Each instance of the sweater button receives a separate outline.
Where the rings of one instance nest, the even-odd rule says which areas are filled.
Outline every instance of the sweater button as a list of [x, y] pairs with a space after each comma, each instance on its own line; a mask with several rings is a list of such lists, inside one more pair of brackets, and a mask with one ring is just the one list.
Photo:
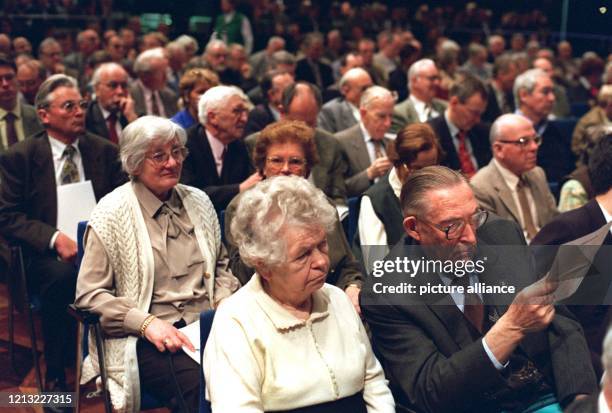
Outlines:
[[206, 272], [205, 271], [204, 276], [207, 280], [208, 279], [211, 277], [210, 273]]

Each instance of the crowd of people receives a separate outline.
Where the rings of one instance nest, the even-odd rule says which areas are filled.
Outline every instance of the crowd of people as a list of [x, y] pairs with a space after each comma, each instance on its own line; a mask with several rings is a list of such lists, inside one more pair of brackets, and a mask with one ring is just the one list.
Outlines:
[[[8, 246], [23, 248], [29, 288], [41, 295], [46, 391], [66, 391], [66, 373], [76, 332], [66, 309], [70, 303], [101, 316], [111, 401], [117, 411], [138, 411], [142, 392], [152, 393], [174, 411], [198, 411], [200, 370], [204, 371], [207, 398], [215, 412], [559, 412], [564, 411], [607, 412], [612, 406], [607, 375], [600, 398], [598, 384], [610, 366], [610, 337], [602, 347], [608, 324], [607, 292], [612, 280], [611, 254], [598, 253], [590, 270], [599, 284], [590, 286], [588, 305], [563, 306], [553, 300], [556, 285], [540, 282], [528, 256], [519, 256], [505, 269], [502, 260], [480, 274], [417, 274], [416, 283], [471, 286], [490, 280], [522, 286], [503, 308], [481, 293], [447, 294], [439, 304], [408, 295], [401, 302], [373, 292], [371, 271], [374, 260], [406, 257], [408, 246], [418, 246], [438, 258], [459, 261], [475, 258], [481, 246], [561, 245], [587, 235], [612, 221], [612, 57], [589, 52], [575, 58], [569, 40], [548, 46], [517, 31], [510, 37], [494, 32], [448, 38], [441, 23], [449, 20], [448, 9], [420, 7], [406, 26], [398, 6], [385, 21], [363, 30], [359, 19], [387, 13], [371, 5], [356, 9], [347, 2], [334, 7], [331, 22], [319, 22], [320, 7], [302, 8], [299, 24], [265, 1], [254, 22], [237, 10], [234, 0], [222, 0], [211, 36], [198, 39], [185, 33], [169, 41], [167, 28], [141, 34], [136, 18], [117, 30], [82, 29], [73, 40], [50, 36], [33, 45], [27, 37], [0, 34], [0, 258], [9, 263]], [[76, 266], [77, 243], [58, 228], [60, 186], [90, 181], [97, 204], [87, 224], [84, 259]], [[450, 19], [465, 26], [483, 27], [494, 20], [504, 29], [547, 23], [544, 14], [492, 16], [471, 4]], [[198, 320], [201, 311], [215, 309], [215, 319], [201, 366], [180, 349], [197, 347], [180, 329]], [[100, 374], [95, 351], [84, 362], [84, 378]], [[354, 232], [346, 230], [348, 213], [357, 217]], [[268, 12], [274, 24], [262, 25]], [[603, 245], [612, 244], [610, 232]]]

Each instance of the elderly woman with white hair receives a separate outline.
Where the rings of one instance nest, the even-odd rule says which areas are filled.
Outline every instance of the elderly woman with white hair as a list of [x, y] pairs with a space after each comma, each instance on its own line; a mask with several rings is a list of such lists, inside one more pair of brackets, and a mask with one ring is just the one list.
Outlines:
[[[76, 306], [98, 314], [105, 334], [105, 357], [113, 406], [120, 411], [138, 411], [141, 388], [156, 395], [175, 411], [196, 411], [199, 403], [199, 365], [180, 350], [184, 346], [193, 350], [193, 345], [179, 329], [199, 319], [200, 312], [215, 307], [238, 288], [239, 282], [228, 269], [227, 253], [221, 242], [219, 223], [210, 199], [200, 190], [179, 184], [183, 161], [188, 153], [185, 147], [186, 136], [183, 129], [169, 120], [147, 115], [126, 126], [120, 143], [120, 155], [123, 168], [132, 179], [102, 199], [93, 211], [85, 236], [85, 253], [77, 281]], [[84, 377], [92, 377], [98, 368], [95, 359], [88, 358], [85, 362]]]
[[205, 349], [204, 360], [207, 398], [211, 401], [213, 412], [369, 412], [394, 412], [394, 402], [382, 369], [372, 351], [366, 332], [349, 298], [338, 288], [325, 283], [329, 265], [327, 235], [334, 227], [335, 211], [323, 193], [303, 178], [296, 176], [279, 176], [266, 179], [241, 196], [230, 228], [245, 263], [256, 269], [256, 273], [247, 284], [219, 308]]

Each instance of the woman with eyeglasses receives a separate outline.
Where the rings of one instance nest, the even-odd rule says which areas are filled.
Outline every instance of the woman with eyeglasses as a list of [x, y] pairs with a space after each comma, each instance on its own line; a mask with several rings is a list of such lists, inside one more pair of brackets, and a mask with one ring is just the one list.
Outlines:
[[182, 126], [185, 130], [198, 123], [198, 104], [200, 96], [209, 89], [220, 84], [218, 75], [212, 70], [200, 68], [195, 68], [187, 71], [181, 78], [179, 82], [179, 90], [184, 108], [173, 116], [170, 120]]
[[[272, 124], [263, 129], [256, 141], [253, 153], [253, 160], [256, 168], [264, 179], [280, 175], [290, 176], [294, 175], [309, 179], [310, 172], [318, 160], [317, 150], [314, 138], [314, 130], [301, 121], [292, 121], [284, 120]], [[358, 297], [363, 279], [357, 262], [351, 252], [344, 232], [336, 213], [334, 228], [328, 235], [328, 240], [330, 247], [330, 270], [326, 281], [343, 289], [350, 297], [355, 307], [359, 311]], [[242, 261], [237, 247], [229, 229], [238, 203], [242, 193], [232, 200], [225, 212], [225, 232], [230, 259], [230, 265], [233, 273], [240, 280], [243, 285], [249, 281], [254, 272], [253, 268]]]
[[367, 190], [362, 197], [358, 222], [358, 234], [353, 243], [359, 246], [363, 261], [367, 269], [369, 265], [373, 260], [384, 258], [391, 247], [397, 243], [403, 235], [403, 216], [400, 205], [400, 195], [403, 183], [412, 172], [427, 166], [437, 165], [442, 157], [442, 150], [432, 128], [427, 123], [415, 123], [407, 126], [398, 133], [396, 138], [389, 150], [388, 156], [393, 165], [392, 169], [376, 183]]
[[[120, 156], [123, 168], [130, 176], [130, 181], [103, 198], [93, 211], [85, 235], [85, 252], [78, 278], [75, 305], [99, 315], [105, 335], [105, 359], [113, 405], [117, 410], [138, 411], [141, 391], [145, 389], [163, 401], [174, 411], [198, 411], [200, 366], [181, 350], [182, 346], [194, 351], [193, 343], [178, 329], [198, 320], [201, 311], [217, 307], [220, 301], [232, 294], [240, 284], [229, 270], [226, 250], [220, 240], [220, 228], [215, 211], [207, 195], [198, 189], [179, 184], [183, 161], [187, 155], [185, 131], [175, 123], [159, 117], [144, 116], [125, 127], [120, 146]], [[85, 362], [84, 371], [97, 374], [97, 363], [89, 356]]]

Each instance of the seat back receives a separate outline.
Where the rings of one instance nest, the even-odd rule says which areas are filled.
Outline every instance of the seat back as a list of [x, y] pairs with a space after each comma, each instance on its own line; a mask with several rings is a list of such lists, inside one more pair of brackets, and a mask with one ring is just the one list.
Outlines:
[[[212, 326], [215, 314], [215, 310], [207, 310], [200, 313], [200, 365], [202, 366], [203, 362], [203, 357], [205, 345], [208, 339]], [[199, 413], [211, 413], [212, 411], [210, 402], [205, 399], [205, 379], [202, 368], [200, 370], [200, 406]]]

